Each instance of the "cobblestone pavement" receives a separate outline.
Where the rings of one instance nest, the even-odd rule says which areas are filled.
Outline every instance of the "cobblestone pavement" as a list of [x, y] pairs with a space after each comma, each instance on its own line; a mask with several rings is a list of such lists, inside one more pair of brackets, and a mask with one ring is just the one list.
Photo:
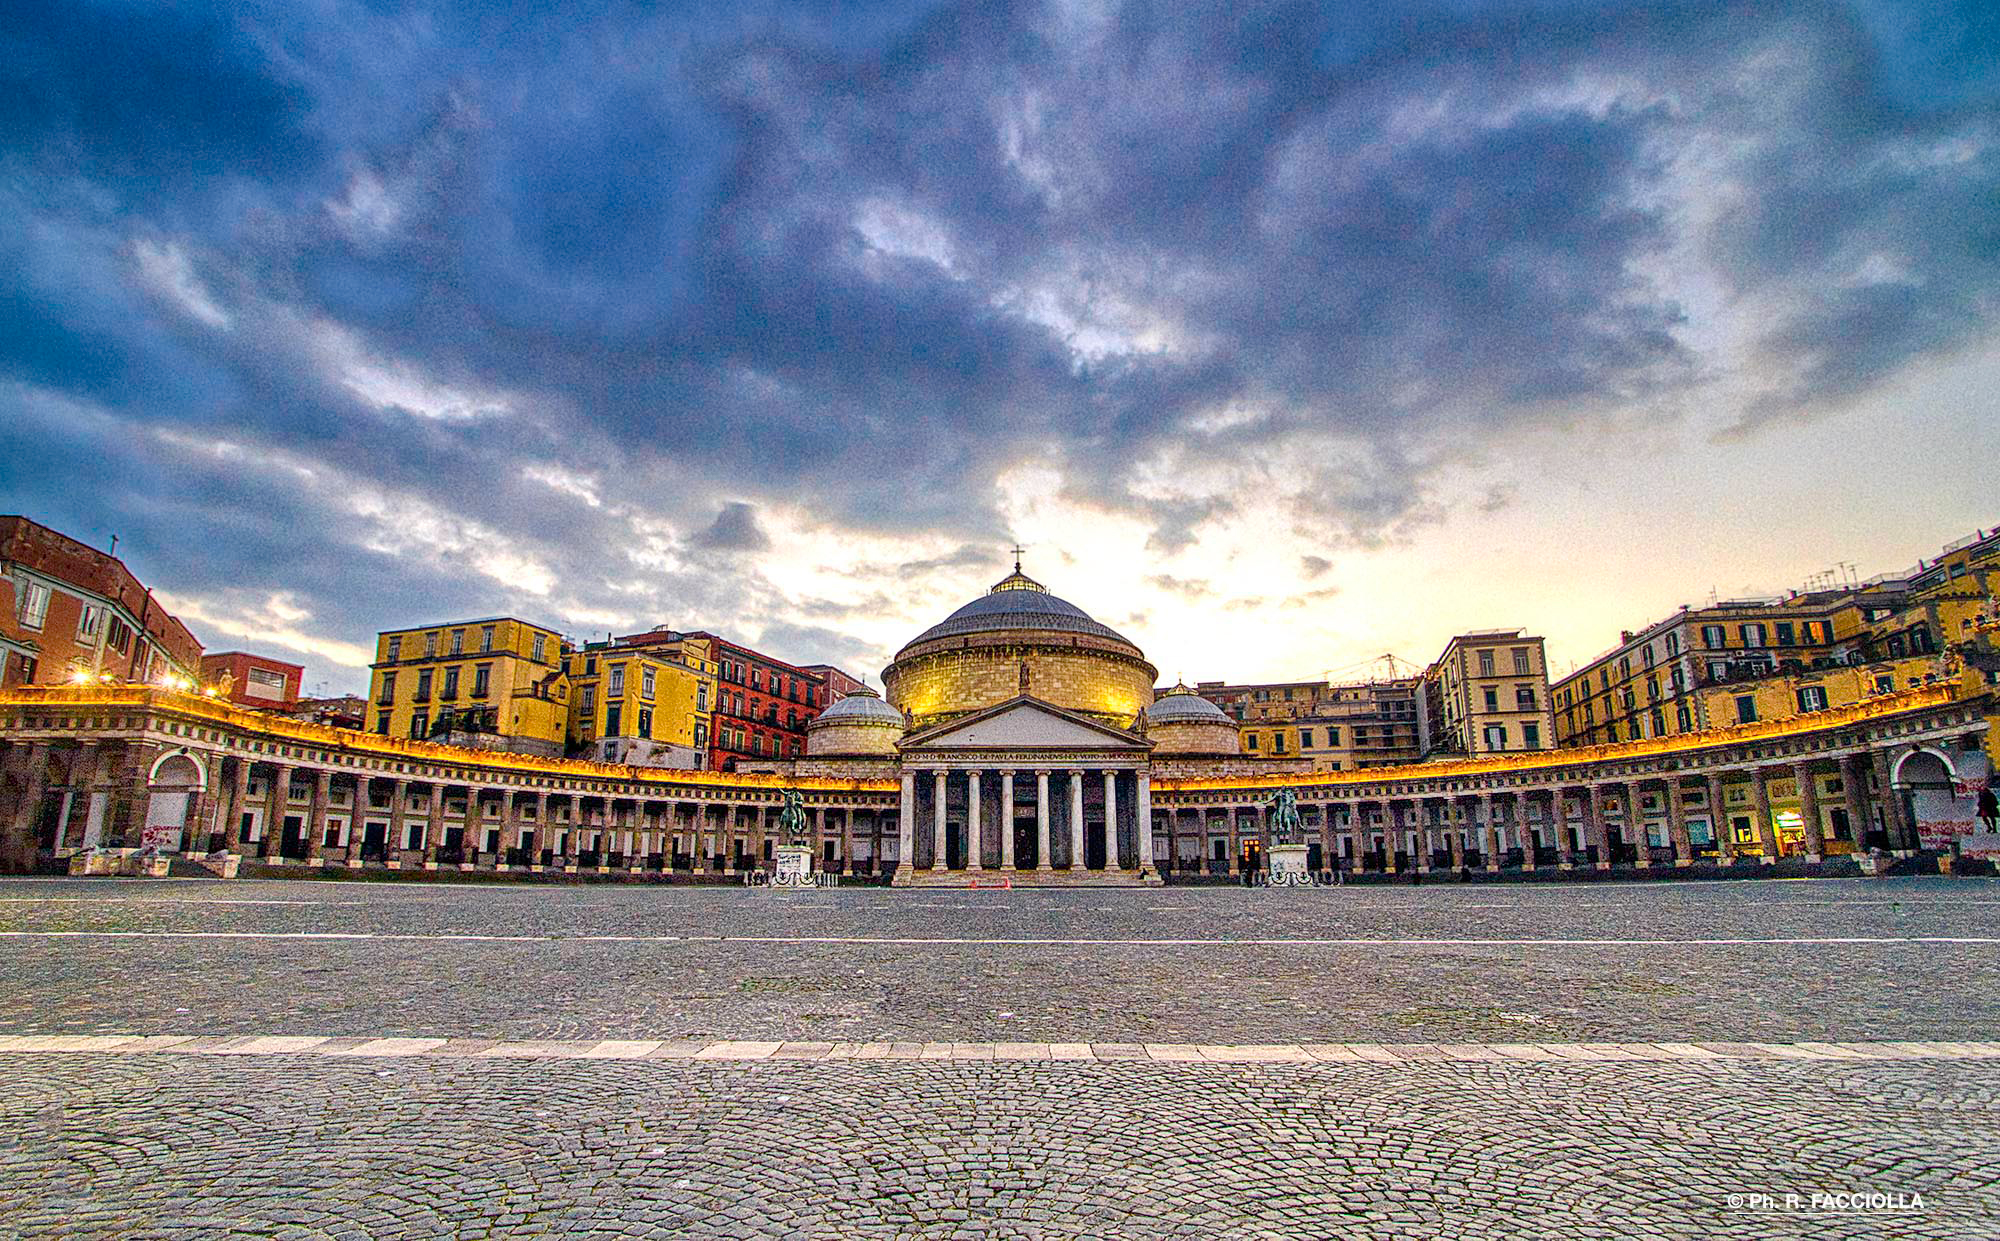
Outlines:
[[[1340, 889], [916, 893], [280, 882], [0, 881], [0, 1237], [781, 1236], [836, 1237], [2000, 1237], [2000, 1057], [1800, 1059], [1744, 1052], [1697, 1059], [1509, 1060], [1485, 1044], [1981, 1040], [1994, 1034], [2000, 886], [1977, 880]], [[1115, 1050], [1086, 1059], [663, 1059], [682, 1039], [1086, 1043]], [[1392, 1044], [1437, 1049], [1386, 1063], [1334, 1055], [1212, 1061], [1116, 1051], [1134, 1044]], [[21, 1035], [197, 1035], [233, 1055], [21, 1050]], [[474, 1044], [381, 1044], [384, 1038], [587, 1041], [481, 1055]], [[632, 1040], [618, 1056], [589, 1058], [596, 1039]], [[311, 1036], [251, 1045], [228, 1036]]]

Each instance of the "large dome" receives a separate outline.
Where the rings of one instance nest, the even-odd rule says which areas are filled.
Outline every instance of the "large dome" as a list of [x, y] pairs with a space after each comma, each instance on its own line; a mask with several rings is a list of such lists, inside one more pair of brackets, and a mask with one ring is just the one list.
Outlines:
[[1234, 724], [1222, 708], [1183, 686], [1177, 686], [1147, 707], [1145, 713], [1149, 722], [1156, 724], [1171, 722], [1221, 722]]
[[1013, 572], [905, 645], [883, 674], [886, 698], [918, 729], [1025, 694], [1129, 729], [1151, 700], [1156, 671], [1135, 644], [1025, 575], [1017, 560]]
[[1122, 635], [1089, 617], [1081, 608], [1048, 592], [1046, 588], [1023, 574], [1017, 571], [915, 638], [905, 649], [941, 637], [1012, 630], [1042, 630], [1087, 634], [1130, 644]]

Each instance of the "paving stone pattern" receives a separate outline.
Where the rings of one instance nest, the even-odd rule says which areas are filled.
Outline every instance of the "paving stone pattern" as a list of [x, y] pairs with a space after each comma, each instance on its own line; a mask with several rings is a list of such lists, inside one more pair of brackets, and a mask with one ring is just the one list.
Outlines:
[[[1589, 889], [900, 893], [401, 885], [328, 882], [0, 882], [0, 973], [0, 1237], [1561, 1237], [2000, 1237], [2000, 1048], [1993, 1045], [2000, 888], [1988, 881], [1592, 885]], [[1817, 1205], [1813, 1193], [1882, 1194]]]

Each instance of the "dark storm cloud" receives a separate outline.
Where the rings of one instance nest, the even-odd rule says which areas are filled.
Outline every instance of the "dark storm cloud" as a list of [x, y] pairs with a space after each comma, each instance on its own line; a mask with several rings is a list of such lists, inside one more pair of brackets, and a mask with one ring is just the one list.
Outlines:
[[[800, 600], [727, 553], [774, 551], [767, 515], [786, 509], [850, 532], [939, 535], [964, 545], [903, 573], [904, 580], [998, 562], [997, 477], [1022, 463], [1055, 466], [1068, 495], [1146, 523], [1156, 552], [1181, 550], [1265, 487], [1284, 495], [1304, 554], [1391, 539], [1442, 512], [1437, 474], [1519, 423], [1693, 399], [1713, 377], [1678, 282], [1696, 264], [1748, 315], [1751, 402], [1727, 413], [1742, 434], [1870, 389], [1912, 362], [1990, 334], [2000, 253], [2000, 100], [1991, 5], [1462, 3], [1396, 6], [1382, 17], [1351, 6], [1127, 4], [734, 5], [660, 12], [629, 4], [208, 7], [75, 2], [29, 6], [0, 33], [0, 364], [10, 506], [81, 531], [116, 527], [183, 594], [294, 594], [341, 639], [456, 609], [773, 620]], [[1146, 461], [1201, 485], [1168, 493]], [[118, 485], [75, 487], [77, 461]]]

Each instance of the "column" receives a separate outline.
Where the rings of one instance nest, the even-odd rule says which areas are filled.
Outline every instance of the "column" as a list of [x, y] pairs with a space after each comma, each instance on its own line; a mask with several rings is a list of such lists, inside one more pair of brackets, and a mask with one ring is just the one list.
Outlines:
[[222, 824], [223, 836], [222, 848], [229, 852], [242, 852], [242, 820], [247, 804], [247, 791], [251, 765], [251, 760], [246, 757], [239, 757], [234, 760], [234, 768], [224, 812], [226, 821]]
[[1761, 766], [1751, 769], [1753, 810], [1758, 838], [1763, 852], [1762, 863], [1768, 865], [1775, 864], [1778, 856], [1778, 844], [1772, 818], [1767, 775]]
[[392, 802], [384, 854], [385, 861], [393, 860], [400, 863], [400, 852], [405, 848], [407, 827], [406, 814], [408, 783], [405, 779], [393, 779], [391, 792]]
[[1322, 848], [1322, 870], [1329, 872], [1339, 870], [1335, 837], [1333, 829], [1333, 803], [1324, 802], [1319, 805], [1320, 816], [1318, 829]]
[[36, 863], [40, 845], [37, 823], [44, 800], [52, 748], [47, 742], [33, 741], [28, 743], [15, 742], [8, 747], [7, 756], [16, 776], [21, 782], [21, 794], [14, 804], [5, 808], [5, 819], [0, 821], [0, 864], [13, 871], [24, 872], [32, 869]]
[[1496, 808], [1493, 794], [1483, 793], [1478, 796], [1479, 813], [1484, 825], [1482, 838], [1486, 871], [1492, 872], [1500, 870], [1499, 836], [1496, 820]]
[[1108, 770], [1103, 773], [1104, 795], [1104, 821], [1106, 856], [1105, 871], [1116, 871], [1122, 869], [1119, 848], [1119, 830], [1117, 810], [1118, 802], [1116, 790], [1116, 770]]
[[1358, 876], [1365, 871], [1366, 833], [1366, 817], [1363, 802], [1344, 802], [1350, 846], [1350, 871]]
[[1070, 869], [1081, 870], [1085, 867], [1083, 843], [1083, 784], [1084, 772], [1073, 768], [1069, 773], [1071, 798], [1070, 811]]
[[[1137, 824], [1135, 865], [1141, 873], [1152, 868], [1154, 863], [1153, 846], [1152, 811], [1150, 791], [1150, 773], [1144, 769], [1136, 773], [1136, 819]], [[1173, 849], [1171, 829], [1169, 835], [1169, 849]]]
[[1397, 857], [1399, 842], [1398, 838], [1399, 832], [1392, 800], [1384, 798], [1378, 801], [1383, 828], [1384, 850], [1383, 873], [1388, 874], [1397, 873]]
[[769, 806], [760, 802], [755, 808], [748, 851], [749, 863], [748, 869], [754, 871], [763, 869], [764, 849], [768, 836], [768, 816]]
[[1636, 782], [1628, 781], [1618, 786], [1621, 792], [1621, 801], [1624, 829], [1635, 849], [1635, 867], [1642, 869], [1649, 867], [1651, 863], [1649, 838], [1645, 832], [1641, 799]]
[[1523, 854], [1522, 870], [1531, 873], [1536, 868], [1535, 853], [1535, 834], [1530, 822], [1531, 793], [1517, 790], [1511, 795], [1510, 802], [1513, 825]]
[[1795, 764], [1794, 772], [1800, 803], [1800, 815], [1804, 831], [1804, 847], [1808, 862], [1820, 863], [1824, 856], [1824, 832], [1816, 780], [1809, 761]]
[[718, 834], [717, 851], [721, 858], [721, 865], [725, 874], [736, 870], [735, 837], [739, 809], [736, 802], [726, 802]]
[[1596, 851], [1596, 870], [1610, 870], [1611, 862], [1607, 831], [1603, 819], [1602, 805], [1603, 791], [1601, 784], [1585, 785], [1585, 842]]
[[1675, 867], [1686, 867], [1692, 864], [1692, 846], [1686, 823], [1681, 785], [1678, 776], [1669, 776], [1665, 783], [1665, 795], [1669, 838], [1675, 854], [1674, 863]]
[[1464, 843], [1464, 830], [1462, 822], [1464, 807], [1461, 799], [1455, 796], [1448, 800], [1444, 817], [1449, 844], [1451, 866], [1455, 872], [1464, 870], [1466, 866]]
[[982, 838], [980, 773], [976, 770], [967, 773], [967, 869], [976, 872], [983, 869], [983, 842]]
[[815, 865], [819, 865], [825, 854], [825, 846], [827, 841], [826, 824], [826, 808], [821, 805], [814, 808], [814, 839], [813, 848], [815, 855]]
[[1860, 854], [1866, 850], [1869, 824], [1869, 813], [1865, 790], [1867, 768], [1865, 759], [1859, 755], [1850, 755], [1840, 759], [1840, 769], [1850, 837], [1855, 853]]
[[902, 773], [899, 805], [897, 870], [904, 873], [914, 867], [914, 855], [916, 803], [915, 795], [916, 775], [914, 771], [906, 769]]
[[1729, 822], [1725, 788], [1723, 778], [1720, 773], [1709, 773], [1706, 777], [1707, 796], [1709, 817], [1718, 855], [1718, 865], [1732, 865], [1735, 858], [1733, 840], [1733, 829]]
[[[309, 864], [320, 859], [327, 827], [327, 814], [330, 803], [332, 773], [324, 768], [314, 772], [307, 831], [306, 854]], [[359, 812], [361, 798], [357, 792], [355, 812]]]
[[1043, 871], [1050, 869], [1050, 827], [1049, 772], [1043, 768], [1036, 771], [1037, 791], [1037, 837], [1036, 868]]
[[1890, 851], [1897, 856], [1906, 856], [1915, 848], [1914, 833], [1907, 829], [1901, 795], [1894, 787], [1890, 760], [1887, 751], [1877, 750], [1870, 755], [1870, 764], [1875, 777], [1876, 791], [1880, 801], [1884, 829]]
[[444, 785], [435, 781], [431, 784], [428, 804], [423, 859], [428, 867], [434, 868], [438, 860], [444, 837], [443, 817], [444, 805]]
[[1561, 788], [1545, 789], [1548, 800], [1549, 816], [1557, 847], [1559, 871], [1574, 870], [1575, 858], [1571, 840], [1567, 803]]
[[933, 861], [931, 869], [935, 871], [944, 871], [947, 867], [946, 837], [947, 833], [946, 811], [947, 801], [947, 773], [944, 768], [934, 770]]
[[1000, 866], [1003, 871], [1016, 870], [1015, 843], [1014, 772], [1010, 769], [1001, 773], [1000, 824]]

